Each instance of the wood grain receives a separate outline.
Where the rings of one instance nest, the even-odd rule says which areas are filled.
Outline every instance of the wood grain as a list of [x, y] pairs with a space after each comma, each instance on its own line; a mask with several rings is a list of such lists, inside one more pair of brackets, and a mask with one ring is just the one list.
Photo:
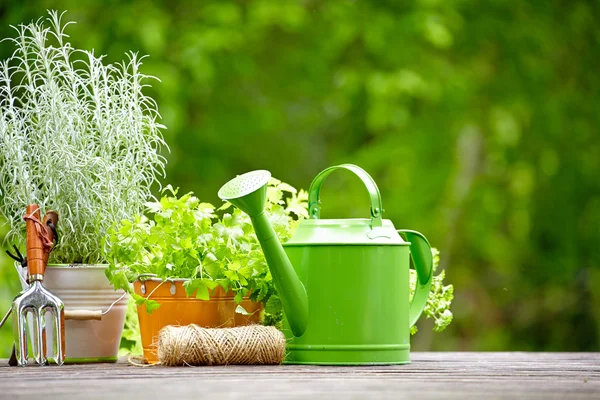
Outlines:
[[540, 399], [600, 399], [600, 353], [431, 353], [412, 353], [413, 364], [400, 366], [333, 367], [329, 366], [237, 366], [215, 367], [140, 367], [129, 365], [125, 359], [116, 364], [108, 364], [36, 367], [32, 365], [25, 368], [8, 367], [5, 360], [0, 361], [0, 399], [37, 399], [46, 394], [51, 399], [161, 399], [168, 400], [191, 399], [313, 399], [412, 399], [416, 398], [435, 399], [525, 398]]

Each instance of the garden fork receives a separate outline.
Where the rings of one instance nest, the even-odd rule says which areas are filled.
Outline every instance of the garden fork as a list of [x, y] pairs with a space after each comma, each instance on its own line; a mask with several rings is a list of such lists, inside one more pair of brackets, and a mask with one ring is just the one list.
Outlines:
[[15, 353], [18, 366], [25, 366], [27, 362], [27, 314], [32, 313], [33, 329], [33, 337], [32, 342], [34, 359], [38, 365], [46, 365], [46, 347], [44, 329], [45, 313], [50, 312], [53, 317], [55, 337], [54, 349], [55, 361], [58, 365], [62, 365], [64, 361], [65, 338], [64, 333], [64, 306], [62, 301], [44, 288], [42, 284], [48, 256], [53, 247], [54, 229], [58, 220], [58, 215], [52, 211], [47, 212], [42, 223], [40, 219], [40, 210], [36, 204], [29, 204], [24, 217], [26, 224], [26, 247], [28, 270], [28, 279], [29, 287], [23, 291], [14, 299], [12, 307], [14, 336], [15, 340]]

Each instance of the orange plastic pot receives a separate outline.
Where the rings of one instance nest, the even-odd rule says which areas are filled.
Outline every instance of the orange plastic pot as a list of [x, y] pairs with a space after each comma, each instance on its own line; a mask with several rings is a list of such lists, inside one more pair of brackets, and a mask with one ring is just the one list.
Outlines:
[[245, 297], [240, 305], [251, 315], [245, 315], [235, 312], [237, 305], [234, 300], [234, 294], [231, 290], [226, 294], [222, 287], [217, 287], [210, 295], [210, 300], [201, 300], [194, 297], [187, 297], [183, 285], [184, 280], [163, 281], [156, 279], [150, 279], [142, 282], [134, 281], [134, 292], [139, 295], [157, 301], [161, 306], [150, 314], [146, 310], [145, 305], [138, 306], [137, 309], [145, 362], [154, 363], [158, 362], [156, 351], [156, 340], [161, 329], [168, 325], [182, 326], [192, 324], [196, 324], [203, 327], [212, 328], [224, 328], [256, 324], [260, 322], [263, 307], [262, 303], [255, 303]]

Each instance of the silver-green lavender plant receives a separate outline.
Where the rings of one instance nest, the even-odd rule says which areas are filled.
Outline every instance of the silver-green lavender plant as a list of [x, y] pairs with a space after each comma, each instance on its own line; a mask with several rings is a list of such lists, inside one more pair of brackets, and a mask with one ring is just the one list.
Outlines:
[[166, 161], [159, 153], [166, 146], [160, 130], [165, 128], [158, 122], [160, 118], [155, 101], [143, 93], [150, 77], [139, 72], [142, 59], [132, 52], [124, 62], [108, 65], [91, 51], [75, 49], [67, 40], [65, 29], [70, 23], [61, 23], [62, 14], [50, 10], [48, 18], [16, 27], [17, 37], [8, 39], [16, 48], [12, 56], [0, 63], [0, 210], [11, 228], [6, 239], [23, 247], [25, 226], [23, 216], [27, 204], [38, 203], [43, 211], [53, 209], [59, 212], [59, 242], [52, 254], [51, 263], [102, 263], [102, 247], [107, 237], [107, 230], [116, 222], [141, 214], [145, 203], [151, 196], [151, 187], [164, 172]]

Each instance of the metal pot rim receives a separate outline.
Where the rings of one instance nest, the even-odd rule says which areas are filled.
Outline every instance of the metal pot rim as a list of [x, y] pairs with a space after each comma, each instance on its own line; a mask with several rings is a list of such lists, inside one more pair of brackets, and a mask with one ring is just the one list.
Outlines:
[[48, 268], [77, 269], [107, 269], [109, 265], [107, 264], [48, 264], [47, 267]]
[[185, 282], [191, 280], [188, 278], [159, 278], [154, 274], [139, 274], [136, 280], [140, 281], [141, 282], [149, 281], [158, 282]]

